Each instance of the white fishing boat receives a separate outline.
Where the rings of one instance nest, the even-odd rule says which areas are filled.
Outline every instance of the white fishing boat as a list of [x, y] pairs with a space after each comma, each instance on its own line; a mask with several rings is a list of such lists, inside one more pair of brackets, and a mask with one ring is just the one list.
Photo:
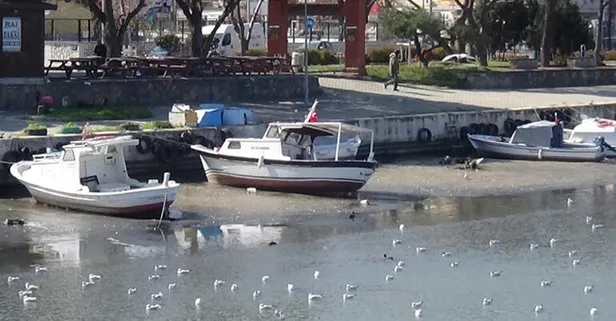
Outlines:
[[[270, 123], [262, 138], [227, 138], [219, 149], [210, 149], [200, 145], [191, 146], [199, 155], [209, 182], [215, 182], [223, 185], [289, 192], [317, 194], [333, 194], [353, 192], [363, 187], [374, 172], [377, 164], [374, 160], [373, 146], [374, 136], [372, 130], [362, 128], [338, 122], [297, 122], [295, 123]], [[370, 152], [366, 160], [343, 160], [340, 156], [340, 136], [346, 132], [362, 132], [370, 135]], [[332, 160], [325, 156], [321, 158], [315, 151], [313, 144], [318, 137], [332, 137], [336, 137], [336, 146]]]
[[593, 143], [597, 137], [603, 137], [607, 145], [605, 149], [606, 157], [616, 157], [616, 151], [613, 146], [616, 146], [616, 121], [602, 118], [583, 118], [580, 124], [579, 124], [570, 130], [566, 129], [564, 131], [565, 141], [569, 143]]
[[596, 143], [588, 144], [568, 143], [563, 140], [563, 129], [560, 122], [542, 121], [530, 123], [518, 127], [511, 138], [507, 138], [498, 136], [476, 135], [468, 135], [468, 138], [475, 149], [483, 156], [490, 157], [512, 159], [541, 160], [568, 161], [601, 161], [605, 156], [604, 143], [599, 139]]
[[128, 135], [119, 137], [107, 137], [73, 142], [64, 146], [62, 152], [53, 152], [33, 156], [33, 161], [23, 161], [13, 164], [10, 169], [11, 174], [25, 186], [37, 202], [65, 208], [103, 214], [142, 218], [159, 218], [164, 208], [168, 208], [174, 201], [180, 185], [170, 179], [169, 173], [164, 174], [162, 183], [155, 179], [150, 179], [147, 183], [136, 180], [128, 176], [123, 149], [126, 146], [135, 146], [140, 142]]

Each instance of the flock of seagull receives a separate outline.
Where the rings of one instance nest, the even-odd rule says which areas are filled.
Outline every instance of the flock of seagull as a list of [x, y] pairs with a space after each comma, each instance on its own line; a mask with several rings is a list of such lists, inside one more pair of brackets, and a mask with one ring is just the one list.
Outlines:
[[[258, 304], [258, 313], [265, 313], [269, 310], [278, 319], [284, 319], [284, 313], [274, 305], [260, 302], [261, 290], [256, 290], [252, 293], [253, 301]], [[39, 287], [26, 281], [23, 289], [18, 291], [18, 296], [25, 306], [36, 302], [37, 298], [35, 295]], [[385, 282], [393, 282], [395, 273], [401, 272], [405, 266], [405, 262], [385, 253], [383, 256], [385, 261], [398, 261], [393, 268], [393, 273], [385, 274]], [[162, 309], [161, 301], [165, 295], [161, 290], [156, 293], [150, 294], [150, 302], [145, 305], [146, 312]], [[345, 291], [341, 296], [343, 302], [353, 299], [359, 286], [354, 284], [346, 284]], [[84, 290], [94, 285], [102, 279], [102, 275], [90, 274], [86, 280], [81, 282], [81, 288]], [[409, 302], [416, 319], [420, 319], [423, 315], [423, 300]], [[162, 277], [158, 273], [167, 269], [167, 265], [156, 264], [154, 268], [154, 274], [148, 275], [148, 280], [157, 280]], [[579, 255], [577, 250], [573, 249], [568, 252], [572, 265], [577, 266], [582, 263], [582, 259]], [[594, 232], [603, 227], [603, 224], [596, 223], [594, 218], [587, 216], [585, 222]], [[308, 304], [323, 299], [322, 294], [308, 293]], [[226, 286], [226, 280], [216, 279], [212, 285], [216, 291]], [[41, 274], [47, 272], [47, 267], [38, 265], [33, 267], [35, 274]], [[7, 282], [10, 287], [20, 280], [20, 276], [8, 276]], [[538, 314], [542, 313], [545, 307], [539, 303], [531, 310]], [[194, 301], [194, 307], [199, 310], [202, 306], [203, 300], [198, 296]], [[496, 238], [488, 241], [489, 248], [497, 247], [500, 242]], [[484, 297], [482, 303], [484, 307], [492, 304], [494, 300], [490, 297]], [[502, 270], [490, 271], [490, 277], [495, 278], [499, 277], [503, 274]], [[192, 270], [179, 268], [177, 272], [178, 277], [190, 273]], [[589, 284], [584, 287], [583, 292], [589, 295], [593, 290], [594, 286]], [[542, 280], [539, 285], [543, 287], [551, 287], [552, 280]], [[550, 248], [554, 248], [559, 240], [552, 237], [548, 243]], [[130, 297], [138, 292], [138, 288], [132, 287], [126, 291]], [[267, 274], [260, 279], [263, 285], [268, 284], [271, 280]], [[238, 292], [239, 284], [233, 283], [228, 289], [232, 292]], [[419, 255], [427, 251], [426, 247], [416, 247], [415, 252]], [[404, 242], [395, 238], [392, 242], [393, 247], [397, 247]], [[529, 250], [533, 251], [539, 248], [539, 244], [529, 243]], [[176, 287], [178, 283], [169, 283], [167, 288], [170, 293]], [[452, 252], [443, 251], [440, 255], [444, 258], [453, 256]], [[460, 262], [456, 260], [449, 263], [450, 267], [455, 268], [459, 266]], [[589, 312], [592, 317], [598, 313], [597, 307], [592, 307]], [[294, 285], [290, 283], [287, 286], [287, 290], [291, 295], [294, 290]], [[317, 269], [312, 275], [315, 280], [319, 279], [320, 273]], [[400, 233], [404, 234], [405, 224], [399, 224]], [[566, 205], [571, 208], [573, 201], [569, 198]]]

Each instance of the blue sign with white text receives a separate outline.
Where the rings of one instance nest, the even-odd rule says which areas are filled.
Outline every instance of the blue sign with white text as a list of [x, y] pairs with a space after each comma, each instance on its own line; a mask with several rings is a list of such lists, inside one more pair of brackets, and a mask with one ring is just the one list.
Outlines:
[[305, 20], [305, 27], [308, 29], [312, 29], [314, 27], [315, 23], [314, 19], [311, 17], [307, 17]]

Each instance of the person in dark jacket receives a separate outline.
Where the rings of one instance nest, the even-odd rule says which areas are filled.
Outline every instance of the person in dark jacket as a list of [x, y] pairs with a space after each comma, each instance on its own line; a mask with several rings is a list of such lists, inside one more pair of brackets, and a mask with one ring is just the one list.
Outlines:
[[94, 53], [95, 55], [103, 58], [103, 61], [106, 57], [107, 53], [107, 47], [100, 41], [98, 41], [98, 42], [94, 49]]
[[391, 79], [384, 83], [385, 90], [388, 86], [392, 84], [394, 85], [394, 91], [398, 91], [398, 85], [399, 67], [400, 55], [400, 51], [401, 50], [397, 49], [392, 53], [390, 54], [389, 65], [389, 72]]

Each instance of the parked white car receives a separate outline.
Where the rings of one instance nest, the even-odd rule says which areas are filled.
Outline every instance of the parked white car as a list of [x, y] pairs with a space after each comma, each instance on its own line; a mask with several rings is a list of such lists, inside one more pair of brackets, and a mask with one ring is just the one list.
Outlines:
[[444, 63], [473, 63], [477, 62], [477, 61], [476, 57], [472, 56], [463, 53], [461, 54], [453, 54], [449, 55], [442, 59], [443, 64]]

